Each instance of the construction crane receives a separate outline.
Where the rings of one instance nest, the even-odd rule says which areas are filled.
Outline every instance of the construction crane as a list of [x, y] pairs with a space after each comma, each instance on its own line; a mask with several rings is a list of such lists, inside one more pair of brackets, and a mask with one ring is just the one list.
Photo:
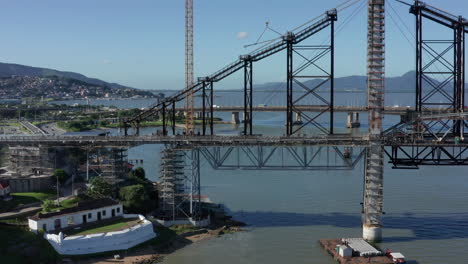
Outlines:
[[[189, 89], [193, 84], [194, 80], [193, 45], [193, 0], [185, 0], [185, 73], [186, 89]], [[194, 97], [193, 90], [188, 92], [186, 99], [185, 112], [186, 110], [185, 119], [185, 128], [186, 134], [194, 134]]]

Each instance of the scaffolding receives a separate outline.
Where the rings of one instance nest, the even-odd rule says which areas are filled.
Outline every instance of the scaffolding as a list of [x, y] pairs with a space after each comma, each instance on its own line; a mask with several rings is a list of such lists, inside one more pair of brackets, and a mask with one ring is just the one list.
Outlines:
[[385, 76], [385, 0], [368, 0], [368, 54], [367, 71], [369, 122], [369, 137], [370, 141], [366, 153], [365, 178], [364, 182], [363, 205], [363, 238], [370, 241], [380, 241], [382, 237], [381, 231], [382, 223], [381, 217], [383, 213], [383, 172], [384, 152], [382, 142], [382, 120], [384, 108]]
[[49, 149], [45, 147], [25, 147], [18, 146], [14, 147], [9, 147], [9, 152], [10, 156], [9, 163], [9, 169], [14, 174], [21, 177], [24, 176], [37, 175], [52, 174], [53, 167], [53, 163], [50, 155], [49, 154]]
[[187, 218], [198, 219], [200, 215], [200, 172], [199, 159], [200, 157], [198, 149], [189, 149], [178, 146], [169, 146], [162, 151], [161, 166], [161, 172], [159, 190], [159, 197], [160, 207], [158, 218], [166, 220], [187, 219]]
[[94, 171], [98, 176], [103, 178], [109, 183], [114, 185], [124, 181], [128, 174], [130, 169], [127, 165], [127, 148], [100, 148], [93, 151], [91, 155], [91, 159], [88, 158], [87, 170]]

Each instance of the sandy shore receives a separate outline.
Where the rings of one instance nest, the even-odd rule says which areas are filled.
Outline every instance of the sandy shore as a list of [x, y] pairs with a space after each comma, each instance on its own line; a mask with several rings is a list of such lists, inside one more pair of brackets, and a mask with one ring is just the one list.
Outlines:
[[149, 264], [158, 263], [162, 261], [164, 257], [186, 246], [199, 241], [212, 238], [217, 237], [226, 233], [230, 233], [242, 231], [241, 226], [224, 226], [219, 228], [214, 229], [206, 228], [208, 229], [203, 229], [197, 232], [191, 232], [178, 235], [166, 245], [162, 248], [158, 248], [153, 245], [149, 245], [143, 248], [131, 252], [124, 256], [121, 255], [122, 259], [114, 259], [113, 256], [91, 258], [84, 260], [78, 260], [64, 259], [62, 263], [92, 264], [90, 263], [105, 264], [113, 264], [117, 263], [132, 264]]

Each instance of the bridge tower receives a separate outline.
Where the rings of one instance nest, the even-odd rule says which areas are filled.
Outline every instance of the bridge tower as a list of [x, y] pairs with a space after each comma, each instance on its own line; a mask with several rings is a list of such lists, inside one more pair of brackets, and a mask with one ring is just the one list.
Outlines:
[[381, 218], [383, 211], [383, 169], [384, 155], [383, 146], [381, 141], [382, 127], [382, 121], [384, 106], [385, 59], [385, 0], [368, 0], [368, 32], [367, 71], [369, 126], [369, 137], [370, 141], [366, 153], [365, 176], [363, 198], [363, 238], [369, 241], [380, 241], [382, 237], [382, 222]]
[[[185, 78], [186, 84], [185, 88], [188, 89], [193, 85], [194, 81], [194, 77], [193, 46], [193, 0], [185, 0]], [[189, 90], [186, 99], [186, 104], [185, 129], [187, 134], [194, 134], [194, 97], [193, 90]]]

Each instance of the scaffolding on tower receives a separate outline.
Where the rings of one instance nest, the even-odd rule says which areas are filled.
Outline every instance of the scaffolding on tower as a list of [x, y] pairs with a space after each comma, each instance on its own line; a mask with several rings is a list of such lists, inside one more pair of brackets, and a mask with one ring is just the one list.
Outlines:
[[186, 98], [185, 113], [185, 129], [187, 134], [194, 134], [194, 95], [193, 90], [189, 90], [192, 87], [194, 81], [193, 48], [193, 0], [186, 0], [185, 3], [185, 76], [186, 86], [185, 86], [188, 91]]
[[382, 131], [382, 121], [384, 108], [385, 68], [385, 0], [368, 0], [368, 36], [367, 71], [369, 126], [369, 132], [370, 144], [366, 152], [365, 176], [363, 200], [363, 238], [369, 241], [379, 242], [382, 237], [382, 222], [381, 218], [383, 213], [383, 171], [384, 153], [381, 139]]

